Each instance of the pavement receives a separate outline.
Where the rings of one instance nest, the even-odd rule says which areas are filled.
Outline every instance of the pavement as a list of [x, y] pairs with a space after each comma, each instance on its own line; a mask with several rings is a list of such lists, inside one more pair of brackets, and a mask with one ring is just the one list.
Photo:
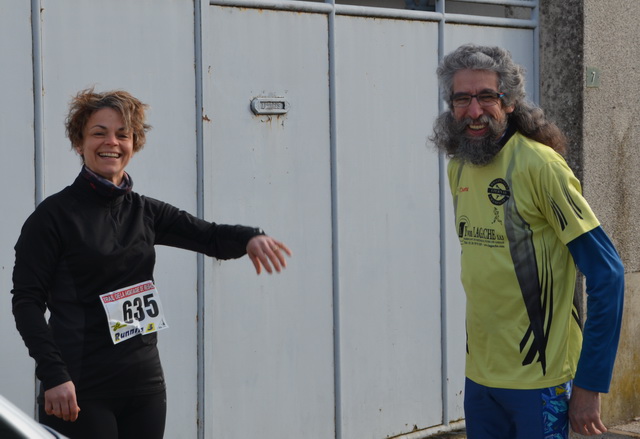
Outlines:
[[[635, 420], [627, 424], [617, 426], [609, 427], [608, 432], [596, 438], [609, 439], [640, 438], [640, 418], [636, 418]], [[587, 436], [576, 435], [571, 438], [584, 438]], [[592, 438], [595, 436], [591, 436]]]
[[[602, 435], [594, 436], [585, 436], [571, 433], [570, 438], [573, 439], [582, 439], [587, 438], [596, 439], [619, 439], [640, 438], [640, 418], [636, 418], [635, 420], [627, 424], [609, 427], [608, 432]], [[457, 430], [455, 431], [441, 433], [432, 437], [434, 439], [466, 439], [467, 437], [464, 430]]]

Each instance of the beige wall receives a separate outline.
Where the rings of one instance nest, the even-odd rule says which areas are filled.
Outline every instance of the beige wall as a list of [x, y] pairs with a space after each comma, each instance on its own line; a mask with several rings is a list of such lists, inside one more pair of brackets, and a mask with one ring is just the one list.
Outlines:
[[625, 310], [621, 340], [611, 392], [604, 398], [603, 417], [614, 422], [625, 421], [640, 415], [640, 375], [639, 371], [640, 343], [640, 273], [640, 209], [640, 191], [638, 187], [640, 171], [640, 156], [638, 152], [640, 136], [640, 115], [637, 110], [637, 102], [640, 95], [640, 75], [638, 61], [640, 54], [640, 34], [637, 29], [640, 16], [640, 3], [636, 0], [585, 0], [584, 55], [585, 68], [597, 68], [600, 72], [600, 87], [585, 87], [584, 100], [584, 191], [598, 217], [616, 245], [625, 265], [626, 274]]
[[[640, 232], [639, 191], [637, 185], [640, 181], [640, 156], [638, 152], [640, 136], [640, 115], [637, 110], [637, 102], [640, 95], [640, 34], [637, 29], [640, 16], [640, 2], [636, 0], [568, 0], [564, 2], [541, 0], [541, 104], [570, 136], [572, 150], [568, 161], [583, 182], [584, 193], [605, 230], [613, 240], [624, 262], [626, 274], [625, 309], [621, 339], [610, 393], [603, 396], [603, 418], [609, 426], [640, 416], [640, 337]], [[598, 87], [588, 87], [587, 69], [596, 69], [599, 73]]]
[[640, 273], [628, 273], [625, 280], [626, 284], [625, 308], [618, 356], [610, 393], [603, 396], [602, 417], [608, 425], [618, 424], [636, 418], [640, 415], [640, 337], [637, 336], [640, 332]]
[[640, 57], [640, 34], [637, 29], [640, 16], [640, 3], [636, 0], [611, 0], [604, 2], [597, 0], [586, 0], [585, 4], [584, 57], [585, 69], [591, 67], [600, 69], [600, 87], [584, 89], [584, 166], [587, 171], [584, 176], [584, 190], [593, 208], [615, 243], [624, 261], [627, 272], [640, 272], [640, 248], [637, 243], [640, 238], [640, 212], [637, 208], [640, 200], [640, 192], [636, 184], [640, 170], [640, 156], [637, 151], [640, 138], [640, 122], [637, 104], [640, 94], [640, 74], [638, 61]]

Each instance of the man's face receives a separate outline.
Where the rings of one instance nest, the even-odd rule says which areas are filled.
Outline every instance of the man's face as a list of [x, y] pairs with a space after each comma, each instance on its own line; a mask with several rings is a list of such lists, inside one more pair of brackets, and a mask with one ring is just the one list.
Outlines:
[[[460, 122], [468, 119], [465, 129], [467, 136], [471, 138], [477, 138], [486, 137], [489, 132], [489, 127], [486, 119], [481, 116], [486, 116], [496, 121], [502, 126], [507, 119], [507, 114], [513, 112], [513, 106], [504, 106], [501, 99], [494, 105], [481, 105], [481, 102], [476, 98], [472, 98], [470, 104], [466, 107], [453, 107], [453, 117]], [[453, 79], [453, 96], [462, 93], [473, 95], [479, 95], [483, 93], [499, 93], [498, 86], [498, 75], [496, 72], [483, 70], [471, 70], [465, 69], [455, 73]], [[500, 132], [498, 136], [503, 135]]]
[[448, 129], [450, 135], [456, 146], [455, 157], [465, 162], [469, 162], [475, 165], [482, 166], [491, 162], [501, 149], [500, 139], [507, 127], [508, 114], [513, 112], [514, 106], [504, 106], [498, 90], [498, 76], [496, 72], [483, 70], [465, 70], [455, 72], [453, 79], [453, 85], [451, 118]]

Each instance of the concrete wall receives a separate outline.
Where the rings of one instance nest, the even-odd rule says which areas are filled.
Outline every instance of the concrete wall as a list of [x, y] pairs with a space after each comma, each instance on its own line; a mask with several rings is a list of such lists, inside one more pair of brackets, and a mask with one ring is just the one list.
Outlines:
[[582, 179], [582, 161], [583, 99], [583, 83], [577, 79], [582, 77], [583, 65], [583, 27], [582, 0], [568, 0], [560, 2], [552, 0], [540, 0], [540, 104], [550, 118], [556, 122], [568, 137], [569, 146], [568, 162], [578, 177]]
[[625, 311], [620, 345], [610, 393], [603, 396], [602, 414], [605, 423], [611, 425], [629, 420], [640, 415], [640, 376], [637, 372], [640, 353], [639, 325], [640, 309], [640, 250], [638, 246], [640, 214], [635, 208], [640, 200], [640, 192], [634, 187], [640, 172], [640, 158], [636, 152], [640, 126], [636, 105], [640, 85], [637, 61], [640, 55], [640, 36], [637, 31], [637, 19], [640, 15], [640, 3], [636, 0], [568, 0], [563, 2], [541, 0], [541, 22], [540, 42], [541, 54], [541, 105], [568, 135], [572, 150], [567, 159], [582, 181], [584, 194], [620, 253], [626, 268]]

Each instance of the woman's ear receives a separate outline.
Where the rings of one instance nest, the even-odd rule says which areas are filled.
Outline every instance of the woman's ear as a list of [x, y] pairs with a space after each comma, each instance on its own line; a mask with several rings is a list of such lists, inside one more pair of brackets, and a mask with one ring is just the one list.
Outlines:
[[76, 152], [82, 159], [83, 163], [84, 163], [83, 149], [82, 146], [74, 146], [73, 148]]

